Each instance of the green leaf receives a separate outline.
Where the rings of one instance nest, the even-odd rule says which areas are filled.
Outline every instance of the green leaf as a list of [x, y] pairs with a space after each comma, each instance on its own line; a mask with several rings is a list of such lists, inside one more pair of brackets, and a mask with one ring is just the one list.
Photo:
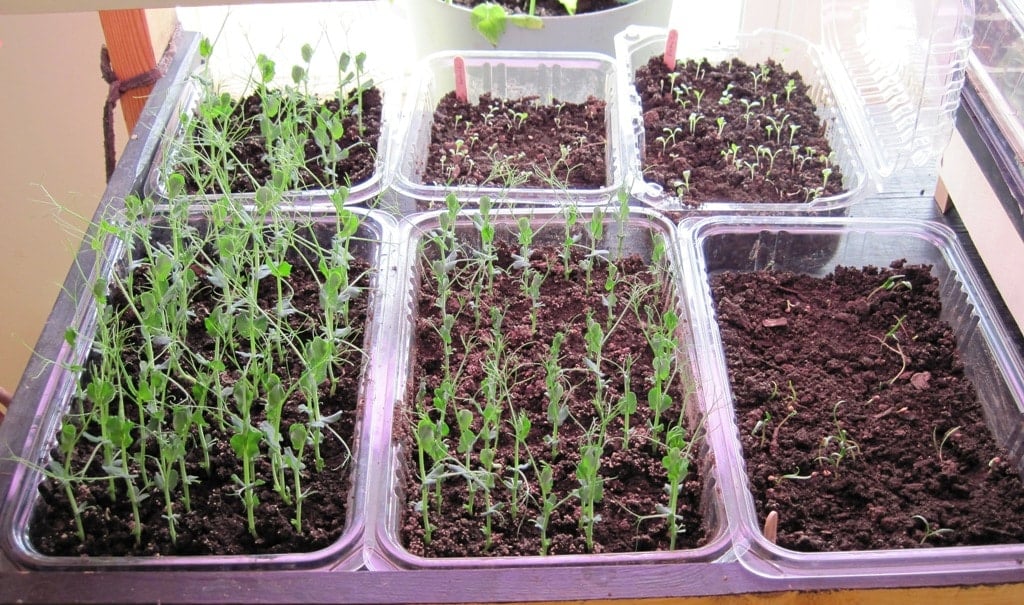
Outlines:
[[263, 54], [259, 54], [257, 57], [257, 65], [259, 69], [261, 77], [261, 82], [265, 84], [269, 83], [274, 78], [276, 70], [274, 61], [273, 61]]
[[303, 424], [295, 423], [289, 427], [289, 438], [292, 448], [300, 453], [304, 447], [308, 437], [307, 429]]
[[168, 194], [171, 199], [176, 199], [185, 192], [185, 179], [183, 175], [175, 172], [169, 175], [167, 184]]
[[263, 434], [251, 427], [245, 427], [242, 432], [234, 434], [230, 439], [230, 444], [232, 448], [239, 457], [252, 459], [258, 456], [260, 440]]
[[307, 65], [311, 61], [313, 53], [313, 48], [307, 43], [301, 47], [301, 53], [302, 59]]
[[577, 0], [559, 0], [569, 15], [575, 15], [577, 10]]
[[70, 454], [74, 449], [77, 444], [78, 435], [76, 427], [69, 423], [64, 423], [61, 427], [59, 442], [60, 451], [66, 455]]
[[543, 29], [544, 25], [543, 21], [540, 17], [529, 15], [509, 15], [507, 21], [516, 26], [524, 29], [535, 30]]
[[204, 37], [200, 41], [199, 46], [199, 50], [200, 56], [204, 59], [209, 59], [212, 54], [213, 48], [213, 44], [209, 39]]
[[105, 406], [113, 400], [116, 394], [115, 386], [110, 381], [106, 380], [97, 379], [87, 385], [86, 392], [90, 400], [100, 406]]
[[292, 265], [286, 261], [282, 261], [279, 263], [269, 263], [268, 265], [273, 276], [281, 278], [288, 278], [291, 274]]
[[474, 28], [482, 34], [492, 45], [496, 47], [501, 37], [504, 33], [506, 29], [509, 16], [504, 8], [500, 5], [490, 3], [486, 3], [475, 6], [471, 14], [471, 22]]

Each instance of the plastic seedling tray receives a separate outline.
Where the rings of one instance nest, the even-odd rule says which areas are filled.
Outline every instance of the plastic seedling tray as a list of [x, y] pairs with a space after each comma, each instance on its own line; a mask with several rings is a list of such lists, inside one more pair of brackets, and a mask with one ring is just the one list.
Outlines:
[[[155, 152], [152, 166], [143, 185], [144, 194], [161, 203], [167, 203], [169, 199], [168, 178], [190, 151], [185, 148], [187, 144], [186, 129], [202, 102], [205, 88], [197, 78], [191, 78], [182, 84], [180, 97], [177, 101], [177, 108], [166, 125]], [[377, 83], [382, 100], [379, 137], [372, 154], [373, 172], [366, 178], [349, 184], [347, 196], [344, 201], [345, 205], [369, 204], [386, 190], [390, 183], [389, 164], [389, 147], [393, 141], [399, 94], [396, 85], [385, 83]], [[326, 202], [335, 189], [318, 188], [289, 189], [282, 192], [282, 202], [303, 206], [318, 201]], [[185, 203], [208, 204], [218, 199], [223, 194], [185, 194]], [[234, 198], [251, 203], [255, 201], [255, 192], [229, 192]], [[305, 153], [311, 153], [314, 144], [309, 140]], [[230, 173], [238, 167], [225, 166], [224, 170]], [[253, 128], [253, 135], [259, 135], [259, 126]]]
[[[92, 254], [83, 253], [73, 267], [68, 282], [75, 290], [65, 289], [55, 306], [49, 321], [65, 323], [77, 336], [65, 342], [40, 379], [32, 429], [8, 444], [10, 455], [0, 460], [0, 489], [5, 503], [0, 518], [0, 539], [6, 558], [23, 568], [44, 570], [183, 569], [326, 569], [353, 570], [363, 567], [363, 544], [368, 486], [371, 480], [368, 470], [370, 426], [374, 413], [370, 409], [381, 373], [376, 370], [381, 361], [372, 353], [381, 337], [380, 306], [385, 297], [376, 292], [386, 287], [388, 272], [380, 269], [388, 264], [392, 221], [379, 213], [353, 208], [347, 216], [359, 219], [348, 248], [353, 258], [368, 265], [367, 307], [360, 365], [351, 381], [353, 411], [344, 422], [352, 426], [348, 469], [333, 472], [348, 474], [346, 518], [335, 542], [308, 552], [272, 552], [261, 554], [55, 556], [41, 552], [31, 531], [41, 499], [40, 488], [49, 459], [60, 451], [60, 436], [65, 417], [84, 404], [76, 400], [83, 394], [83, 369], [99, 341], [98, 303], [92, 293], [105, 284], [112, 275], [126, 273], [127, 244], [107, 234], [98, 235], [101, 252], [96, 263]], [[276, 230], [290, 223], [298, 224], [310, 243], [330, 253], [339, 227], [334, 210], [320, 213], [280, 213], [267, 227]], [[164, 218], [158, 213], [150, 219], [152, 239], [161, 250], [178, 249], [176, 244], [165, 242]], [[187, 229], [201, 234], [211, 223], [210, 218], [195, 209], [178, 217], [187, 221]], [[214, 276], [195, 263], [191, 270], [202, 280], [209, 276], [210, 284], [198, 287], [216, 290]], [[161, 525], [160, 519], [144, 519], [143, 526], [159, 533]], [[295, 379], [282, 367], [272, 368], [285, 382]], [[264, 408], [267, 399], [261, 389], [254, 415]], [[172, 405], [188, 403], [170, 396], [161, 400]], [[203, 446], [192, 443], [192, 435], [185, 450], [201, 451]], [[157, 500], [164, 498], [158, 491], [141, 494]], [[282, 423], [286, 445], [290, 424]], [[152, 444], [150, 455], [155, 459], [158, 449]], [[233, 376], [230, 365], [222, 376]], [[302, 261], [296, 256], [289, 256], [294, 264]], [[221, 356], [229, 365], [233, 356]], [[197, 315], [210, 310], [192, 309]], [[224, 497], [234, 500], [238, 497], [230, 493]], [[69, 532], [74, 533], [68, 513]], [[241, 407], [231, 413], [241, 414]], [[89, 533], [103, 530], [90, 528]], [[260, 449], [266, 454], [266, 443]]]
[[[606, 552], [595, 554], [552, 553], [545, 556], [531, 550], [528, 554], [495, 556], [483, 553], [478, 556], [423, 555], [410, 552], [403, 540], [407, 520], [412, 518], [407, 489], [418, 492], [416, 472], [406, 461], [417, 459], [417, 440], [409, 433], [416, 430], [422, 385], [416, 380], [417, 342], [423, 337], [426, 307], [420, 300], [420, 292], [429, 285], [433, 289], [434, 278], [424, 274], [430, 256], [422, 256], [446, 219], [444, 213], [434, 212], [410, 218], [403, 227], [399, 252], [401, 316], [394, 319], [395, 338], [391, 341], [395, 392], [387, 398], [394, 406], [382, 416], [375, 432], [374, 455], [380, 457], [373, 467], [380, 469], [378, 516], [372, 522], [379, 557], [370, 563], [371, 569], [443, 569], [617, 565], [640, 563], [714, 562], [725, 554], [728, 547], [728, 532], [720, 499], [719, 468], [711, 451], [702, 445], [695, 453], [691, 474], [699, 467], [704, 478], [698, 504], [686, 514], [703, 516], [699, 523], [704, 536], [699, 544], [671, 551], [667, 547], [653, 552]], [[600, 245], [616, 254], [636, 255], [649, 264], [656, 238], [664, 238], [673, 268], [677, 262], [673, 248], [674, 227], [664, 218], [645, 211], [633, 212], [623, 224], [610, 214], [605, 216], [605, 235]], [[561, 245], [565, 235], [564, 215], [553, 209], [521, 209], [491, 212], [497, 240], [516, 244], [521, 220], [532, 226], [535, 246]], [[462, 210], [454, 225], [455, 238], [470, 250], [480, 250], [479, 212]], [[515, 316], [523, 310], [501, 309], [506, 318], [505, 330], [510, 334], [529, 327], [529, 319]], [[700, 426], [707, 431], [716, 430], [710, 422], [703, 424], [698, 408], [687, 405], [688, 431]], [[482, 399], [460, 397], [450, 400], [450, 405], [485, 406]], [[521, 533], [534, 535], [533, 512], [523, 515]], [[683, 369], [692, 353], [687, 343], [675, 350]], [[533, 421], [533, 438], [550, 431], [539, 417]], [[680, 315], [679, 328], [681, 342], [688, 343], [688, 321]], [[450, 420], [449, 439], [454, 449], [460, 429]], [[563, 457], [577, 455], [572, 442], [565, 442]], [[475, 531], [468, 527], [465, 540], [477, 542], [480, 526]], [[648, 385], [634, 387], [645, 405]], [[581, 209], [578, 225], [586, 224], [593, 216]], [[514, 364], [515, 372], [528, 372], [533, 364]], [[512, 430], [503, 419], [500, 432], [505, 440]], [[534, 485], [533, 470], [526, 469], [527, 483]], [[527, 381], [512, 387], [519, 391], [528, 391]], [[516, 411], [513, 406], [502, 413], [505, 420]], [[515, 536], [506, 535], [500, 542], [518, 541]], [[619, 524], [611, 519], [603, 519], [599, 525]], [[527, 348], [548, 348], [548, 343], [538, 343]], [[508, 518], [508, 506], [502, 506], [500, 514]], [[676, 305], [683, 293], [675, 289]], [[572, 419], [562, 426], [571, 432]], [[519, 347], [510, 341], [509, 350]], [[660, 482], [655, 491], [663, 492]], [[546, 322], [542, 315], [538, 325]], [[461, 481], [450, 477], [444, 481]], [[461, 339], [468, 336], [460, 330]]]
[[[953, 573], [965, 579], [976, 573], [1019, 569], [1024, 544], [870, 550], [806, 553], [780, 547], [765, 538], [750, 489], [719, 327], [715, 319], [709, 284], [710, 276], [725, 271], [749, 272], [767, 269], [819, 276], [830, 273], [836, 265], [887, 267], [896, 260], [931, 266], [931, 273], [938, 281], [942, 320], [951, 326], [966, 376], [974, 383], [987, 427], [997, 444], [1006, 449], [1017, 472], [1024, 471], [1022, 432], [1024, 425], [1024, 365], [995, 314], [994, 308], [951, 231], [934, 223], [877, 219], [716, 217], [684, 220], [681, 230], [690, 306], [700, 356], [698, 376], [706, 406], [724, 429], [714, 436], [713, 448], [725, 472], [723, 483], [729, 518], [736, 531], [734, 548], [739, 559], [756, 574], [774, 578], [813, 578], [894, 577], [906, 574], [937, 575]], [[745, 242], [756, 241], [741, 253], [733, 248], [738, 237]]]
[[[771, 59], [781, 64], [786, 71], [799, 71], [809, 88], [808, 94], [816, 106], [820, 123], [824, 125], [827, 138], [834, 153], [834, 163], [841, 168], [844, 180], [842, 193], [821, 196], [811, 200], [786, 202], [719, 200], [701, 202], [695, 206], [698, 211], [719, 213], [760, 212], [828, 211], [845, 208], [875, 189], [864, 162], [865, 146], [858, 136], [864, 129], [845, 108], [846, 104], [821, 57], [818, 49], [799, 37], [777, 31], [761, 31], [754, 34], [738, 36], [734, 44], [704, 48], [678, 48], [677, 58], [681, 61], [706, 59], [712, 65], [732, 59], [742, 60], [751, 66]], [[643, 109], [634, 84], [634, 76], [637, 69], [666, 50], [667, 31], [659, 28], [629, 28], [617, 36], [617, 53], [622, 81], [624, 149], [626, 153], [627, 181], [632, 193], [641, 201], [655, 207], [674, 207], [680, 204], [675, 191], [666, 190], [659, 184], [646, 181], [644, 175], [645, 141]], [[736, 73], [736, 80], [751, 78], [749, 74]], [[779, 161], [790, 162], [787, 150]], [[704, 99], [712, 107], [719, 99]]]
[[[749, 212], [843, 214], [850, 205], [879, 189], [931, 187], [941, 154], [950, 137], [964, 77], [974, 18], [971, 0], [904, 0], [883, 4], [824, 0], [821, 4], [820, 42], [814, 43], [787, 30], [785, 15], [772, 26], [778, 29], [737, 33], [734, 38], [712, 46], [680, 39], [676, 58], [719, 60], [737, 58], [753, 64], [772, 57], [790, 71], [799, 71], [811, 88], [811, 93], [844, 176], [845, 193], [820, 197], [808, 203], [776, 204], [765, 200], [742, 204], [726, 199], [701, 203], [698, 210], [716, 213]], [[622, 85], [627, 184], [642, 200], [656, 205], [673, 204], [675, 194], [643, 179], [644, 139], [633, 79], [636, 68], [665, 51], [668, 30], [631, 26], [616, 36], [616, 53]], [[793, 17], [794, 29], [807, 25]]]
[[[443, 96], [455, 89], [454, 53], [435, 54], [423, 60], [416, 69], [417, 76], [409, 82], [402, 131], [396, 135], [394, 179], [394, 188], [402, 194], [425, 201], [442, 199], [451, 191], [464, 198], [486, 195], [506, 197], [533, 204], [550, 204], [565, 200], [583, 204], [602, 203], [618, 192], [623, 182], [618, 122], [620, 113], [614, 62], [608, 57], [596, 53], [512, 52], [496, 52], [477, 51], [459, 54], [465, 65], [467, 101], [475, 104], [484, 93], [507, 101], [535, 96], [537, 104], [551, 104], [554, 99], [559, 102], [584, 103], [591, 97], [605, 102], [605, 136], [604, 157], [607, 177], [602, 185], [592, 188], [570, 188], [556, 183], [530, 187], [492, 182], [475, 185], [429, 184], [422, 179], [430, 144], [435, 109]], [[558, 157], [547, 159], [554, 163]]]

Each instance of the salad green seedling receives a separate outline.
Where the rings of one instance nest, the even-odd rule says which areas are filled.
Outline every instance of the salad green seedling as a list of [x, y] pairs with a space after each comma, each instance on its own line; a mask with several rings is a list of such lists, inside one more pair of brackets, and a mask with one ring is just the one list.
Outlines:
[[601, 520], [600, 516], [595, 511], [595, 505], [603, 499], [604, 478], [600, 476], [601, 446], [594, 444], [588, 444], [583, 447], [576, 473], [576, 477], [579, 483], [576, 493], [580, 503], [581, 511], [579, 526], [584, 530], [586, 544], [589, 551], [593, 552], [594, 540], [593, 533], [595, 524]]
[[778, 476], [769, 476], [768, 480], [777, 484], [785, 480], [809, 480], [816, 476], [816, 473], [811, 473], [807, 475], [801, 475], [799, 467], [798, 467], [791, 473]]
[[[892, 385], [905, 372], [909, 360], [903, 350], [898, 336], [899, 332], [903, 325], [906, 315], [897, 318], [894, 324], [891, 326], [883, 337], [874, 337], [881, 343], [883, 347], [898, 355], [900, 359], [901, 365], [900, 369], [889, 379], [888, 384]], [[895, 344], [889, 344], [888, 340], [892, 340]]]
[[726, 163], [735, 162], [738, 158], [738, 154], [741, 149], [736, 142], [731, 143], [727, 149], [724, 149], [720, 152], [724, 159]]
[[691, 135], [695, 133], [696, 127], [699, 122], [704, 119], [704, 115], [700, 113], [695, 112], [691, 112], [688, 117], [689, 131]]
[[683, 129], [679, 127], [671, 128], [663, 128], [663, 135], [656, 138], [655, 141], [661, 144], [663, 152], [667, 151], [667, 148], [676, 144], [676, 138], [683, 133]]
[[719, 116], [716, 120], [717, 133], [719, 137], [721, 137], [727, 122], [725, 117]]
[[786, 101], [787, 103], [791, 102], [791, 97], [792, 93], [796, 90], [796, 82], [793, 78], [789, 79], [784, 87], [784, 91], [786, 95]]
[[[699, 112], [702, 99], [706, 93], [706, 91], [697, 89], [693, 89], [693, 95], [696, 99], [695, 109]], [[692, 133], [692, 127], [691, 130]]]
[[890, 275], [878, 286], [869, 293], [867, 297], [869, 299], [879, 292], [896, 290], [903, 288], [910, 290], [912, 289], [912, 283], [906, 279], [904, 275]]
[[920, 521], [923, 527], [923, 534], [920, 543], [922, 545], [930, 539], [938, 538], [945, 535], [949, 535], [953, 533], [953, 530], [949, 528], [942, 528], [936, 524], [933, 526], [923, 515], [915, 515], [911, 517], [912, 521]]
[[946, 444], [953, 435], [959, 431], [962, 427], [958, 425], [951, 428], [945, 431], [940, 439], [938, 436], [938, 427], [933, 428], [933, 441], [938, 457], [940, 464], [944, 462], [944, 458], [943, 451]]
[[817, 461], [823, 465], [827, 464], [837, 471], [841, 464], [848, 459], [855, 459], [860, 452], [859, 444], [853, 440], [838, 418], [838, 410], [843, 401], [838, 401], [833, 407], [833, 422], [834, 432], [824, 437], [821, 441]]
[[674, 550], [679, 531], [678, 518], [678, 498], [682, 488], [682, 484], [689, 473], [690, 453], [691, 444], [686, 440], [685, 430], [681, 426], [677, 425], [668, 431], [667, 440], [667, 452], [662, 459], [662, 464], [667, 472], [668, 482], [665, 487], [669, 497], [668, 507], [663, 511], [659, 511], [666, 515], [669, 524], [670, 550]]

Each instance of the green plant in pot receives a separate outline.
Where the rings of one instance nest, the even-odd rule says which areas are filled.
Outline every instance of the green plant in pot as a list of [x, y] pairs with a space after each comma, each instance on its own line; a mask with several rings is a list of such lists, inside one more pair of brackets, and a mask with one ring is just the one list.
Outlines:
[[[672, 9], [672, 0], [535, 0], [519, 1], [429, 0], [408, 0], [404, 3], [412, 27], [418, 56], [446, 50], [485, 50], [490, 49], [548, 51], [592, 51], [613, 54], [613, 36], [627, 24], [666, 26]], [[446, 32], [444, 36], [437, 36], [438, 31]]]

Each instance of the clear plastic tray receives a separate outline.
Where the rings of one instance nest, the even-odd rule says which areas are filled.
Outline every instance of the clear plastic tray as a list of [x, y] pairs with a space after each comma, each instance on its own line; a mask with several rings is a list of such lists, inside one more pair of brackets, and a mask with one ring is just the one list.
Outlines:
[[[797, 212], [808, 210], [818, 213], [848, 206], [861, 197], [887, 185], [887, 179], [907, 167], [925, 168], [924, 174], [937, 171], [939, 159], [950, 138], [965, 74], [974, 21], [974, 0], [823, 0], [820, 6], [820, 36], [811, 41], [794, 34], [809, 21], [806, 14], [780, 12], [770, 30], [737, 33], [735, 39], [716, 46], [693, 46], [681, 38], [678, 57], [687, 58], [736, 56], [748, 61], [774, 57], [790, 69], [798, 69], [815, 89], [812, 93], [844, 169], [847, 193], [804, 204], [704, 204], [701, 209], [713, 212]], [[644, 141], [635, 147], [639, 117], [631, 84], [636, 67], [663, 51], [667, 32], [661, 28], [629, 27], [616, 37], [616, 55], [623, 81], [624, 146], [629, 182], [636, 194], [648, 202], [665, 203], [667, 197], [657, 185], [644, 182], [639, 168]]]
[[[817, 48], [801, 38], [781, 32], [764, 30], [748, 35], [738, 35], [734, 44], [705, 48], [687, 48], [681, 39], [677, 54], [678, 60], [706, 58], [713, 63], [735, 58], [754, 64], [771, 58], [783, 65], [786, 70], [800, 72], [809, 88], [808, 93], [818, 108], [818, 114], [844, 176], [844, 193], [821, 197], [806, 203], [739, 202], [726, 200], [701, 203], [695, 208], [699, 211], [717, 213], [827, 211], [842, 209], [873, 192], [877, 187], [869, 176], [864, 159], [867, 147], [859, 133], [865, 129], [855, 123], [837, 92], [832, 75], [827, 69]], [[629, 27], [616, 37], [616, 51], [619, 68], [622, 114], [623, 146], [627, 171], [626, 182], [632, 194], [642, 202], [653, 207], [666, 208], [679, 207], [679, 202], [673, 192], [665, 191], [661, 185], [646, 181], [643, 176], [643, 161], [645, 138], [642, 110], [639, 97], [634, 86], [635, 71], [651, 58], [664, 53], [668, 32], [663, 28]]]
[[[405, 499], [402, 492], [401, 459], [408, 455], [395, 438], [394, 417], [408, 406], [416, 385], [411, 384], [413, 368], [412, 349], [417, 328], [416, 303], [419, 290], [418, 258], [421, 244], [426, 235], [439, 227], [439, 212], [418, 214], [400, 226], [399, 261], [397, 304], [400, 316], [393, 318], [391, 370], [393, 392], [387, 396], [388, 405], [376, 425], [372, 467], [379, 480], [379, 491], [375, 495], [377, 515], [371, 522], [376, 551], [369, 564], [370, 569], [444, 569], [618, 565], [641, 563], [717, 562], [728, 553], [729, 540], [719, 481], [719, 462], [704, 442], [699, 458], [705, 479], [702, 507], [707, 538], [703, 546], [692, 549], [638, 553], [605, 553], [589, 555], [569, 555], [498, 557], [432, 558], [414, 555], [403, 547], [399, 533]], [[678, 262], [674, 242], [675, 227], [663, 217], [650, 211], [632, 212], [624, 229], [623, 250], [649, 259], [655, 234], [666, 237], [674, 275]], [[536, 233], [536, 243], [560, 243], [564, 235], [564, 218], [556, 209], [520, 208], [492, 214], [499, 237], [516, 238], [512, 231], [519, 217], [528, 217]], [[479, 241], [479, 231], [472, 219], [476, 212], [463, 210], [456, 222], [456, 235], [468, 242]], [[681, 367], [690, 368], [691, 345], [687, 317], [680, 314], [680, 327], [685, 349], [679, 351]], [[606, 218], [607, 248], [614, 250], [618, 240], [616, 218], [610, 214]], [[587, 210], [580, 210], [579, 225], [591, 220]], [[705, 429], [709, 432], [718, 430], [705, 418]], [[677, 305], [682, 314], [681, 292], [677, 292]]]
[[[152, 165], [143, 184], [143, 194], [161, 203], [168, 203], [166, 180], [177, 162], [188, 117], [194, 114], [202, 98], [204, 86], [193, 76], [182, 87], [176, 110], [166, 124], [153, 158]], [[366, 179], [351, 186], [345, 202], [347, 206], [371, 203], [374, 198], [384, 192], [390, 183], [389, 158], [397, 116], [400, 92], [394, 83], [378, 83], [377, 87], [381, 90], [382, 104], [381, 129], [378, 139], [373, 173]], [[316, 201], [330, 202], [326, 199], [334, 190], [322, 189], [298, 189], [285, 192], [283, 199], [301, 207]], [[196, 204], [207, 204], [219, 198], [221, 194], [199, 194], [188, 196], [187, 201]], [[231, 193], [231, 196], [244, 202], [254, 202], [256, 193]]]
[[403, 195], [427, 200], [441, 200], [451, 191], [462, 197], [499, 196], [520, 200], [524, 203], [545, 204], [567, 199], [579, 204], [601, 203], [611, 198], [621, 187], [623, 180], [619, 126], [619, 102], [614, 62], [609, 57], [593, 53], [517, 52], [475, 51], [458, 54], [465, 60], [468, 99], [473, 103], [484, 93], [508, 99], [536, 96], [541, 104], [553, 100], [580, 103], [592, 96], [606, 102], [606, 150], [607, 179], [605, 185], [594, 189], [573, 189], [478, 186], [440, 186], [423, 183], [422, 175], [430, 142], [434, 111], [441, 98], [455, 89], [453, 63], [456, 53], [433, 54], [418, 64], [408, 85], [401, 132], [397, 134], [394, 157], [395, 162], [393, 187]]
[[[967, 579], [972, 572], [1019, 570], [1024, 553], [1024, 544], [899, 550], [857, 551], [808, 554], [779, 547], [763, 537], [746, 475], [721, 338], [714, 315], [708, 276], [721, 271], [751, 271], [770, 268], [822, 276], [838, 265], [862, 266], [869, 264], [884, 267], [899, 259], [932, 266], [932, 274], [939, 280], [943, 320], [952, 326], [967, 374], [975, 386], [988, 424], [996, 441], [1007, 448], [1017, 468], [1024, 472], [1024, 366], [1003, 325], [995, 320], [994, 308], [951, 230], [936, 223], [906, 220], [778, 217], [713, 217], [685, 219], [680, 226], [690, 312], [699, 352], [698, 382], [702, 385], [701, 395], [723, 429], [715, 434], [713, 446], [722, 468], [727, 512], [736, 531], [734, 549], [739, 560], [755, 574], [779, 578], [838, 578], [952, 573]], [[737, 237], [748, 244], [753, 237], [755, 243], [740, 251], [733, 248]]]
[[[348, 518], [341, 536], [330, 546], [313, 552], [280, 554], [169, 556], [111, 556], [77, 557], [44, 555], [35, 548], [29, 535], [29, 527], [35, 506], [39, 499], [38, 488], [44, 477], [37, 465], [45, 465], [56, 442], [56, 432], [78, 389], [79, 374], [68, 369], [81, 366], [89, 355], [96, 330], [96, 302], [89, 292], [95, 279], [121, 269], [122, 244], [108, 237], [106, 249], [110, 252], [102, 267], [87, 266], [93, 273], [81, 282], [83, 290], [75, 292], [63, 291], [52, 312], [50, 319], [78, 329], [77, 345], [73, 347], [64, 342], [57, 357], [47, 368], [47, 375], [38, 379], [42, 387], [36, 405], [35, 420], [28, 433], [5, 445], [9, 455], [0, 459], [0, 494], [3, 504], [0, 514], [0, 547], [7, 559], [26, 569], [83, 571], [133, 569], [323, 569], [354, 570], [364, 568], [363, 542], [366, 525], [367, 492], [375, 474], [368, 472], [371, 423], [377, 412], [370, 408], [377, 399], [372, 393], [381, 387], [379, 377], [386, 375], [378, 369], [386, 364], [374, 352], [383, 337], [383, 326], [377, 317], [386, 314], [380, 309], [388, 298], [378, 292], [387, 287], [389, 271], [379, 270], [374, 274], [364, 345], [367, 355], [359, 390], [359, 404], [353, 440], [353, 459], [347, 507]], [[394, 221], [380, 213], [353, 208], [362, 218], [351, 253], [378, 268], [390, 266]], [[295, 218], [312, 219], [316, 227], [325, 227], [325, 237], [330, 238], [336, 218], [332, 211], [311, 214], [295, 213]], [[198, 226], [205, 220], [194, 214], [189, 221]], [[28, 399], [18, 404], [31, 404]]]
[[928, 167], [934, 170], [951, 136], [968, 59], [974, 23], [974, 0], [863, 0], [857, 3], [846, 0], [823, 0], [822, 5], [822, 54], [830, 64], [828, 68], [841, 75], [844, 101], [857, 116], [857, 121], [866, 124], [871, 170], [885, 178], [906, 167]]

